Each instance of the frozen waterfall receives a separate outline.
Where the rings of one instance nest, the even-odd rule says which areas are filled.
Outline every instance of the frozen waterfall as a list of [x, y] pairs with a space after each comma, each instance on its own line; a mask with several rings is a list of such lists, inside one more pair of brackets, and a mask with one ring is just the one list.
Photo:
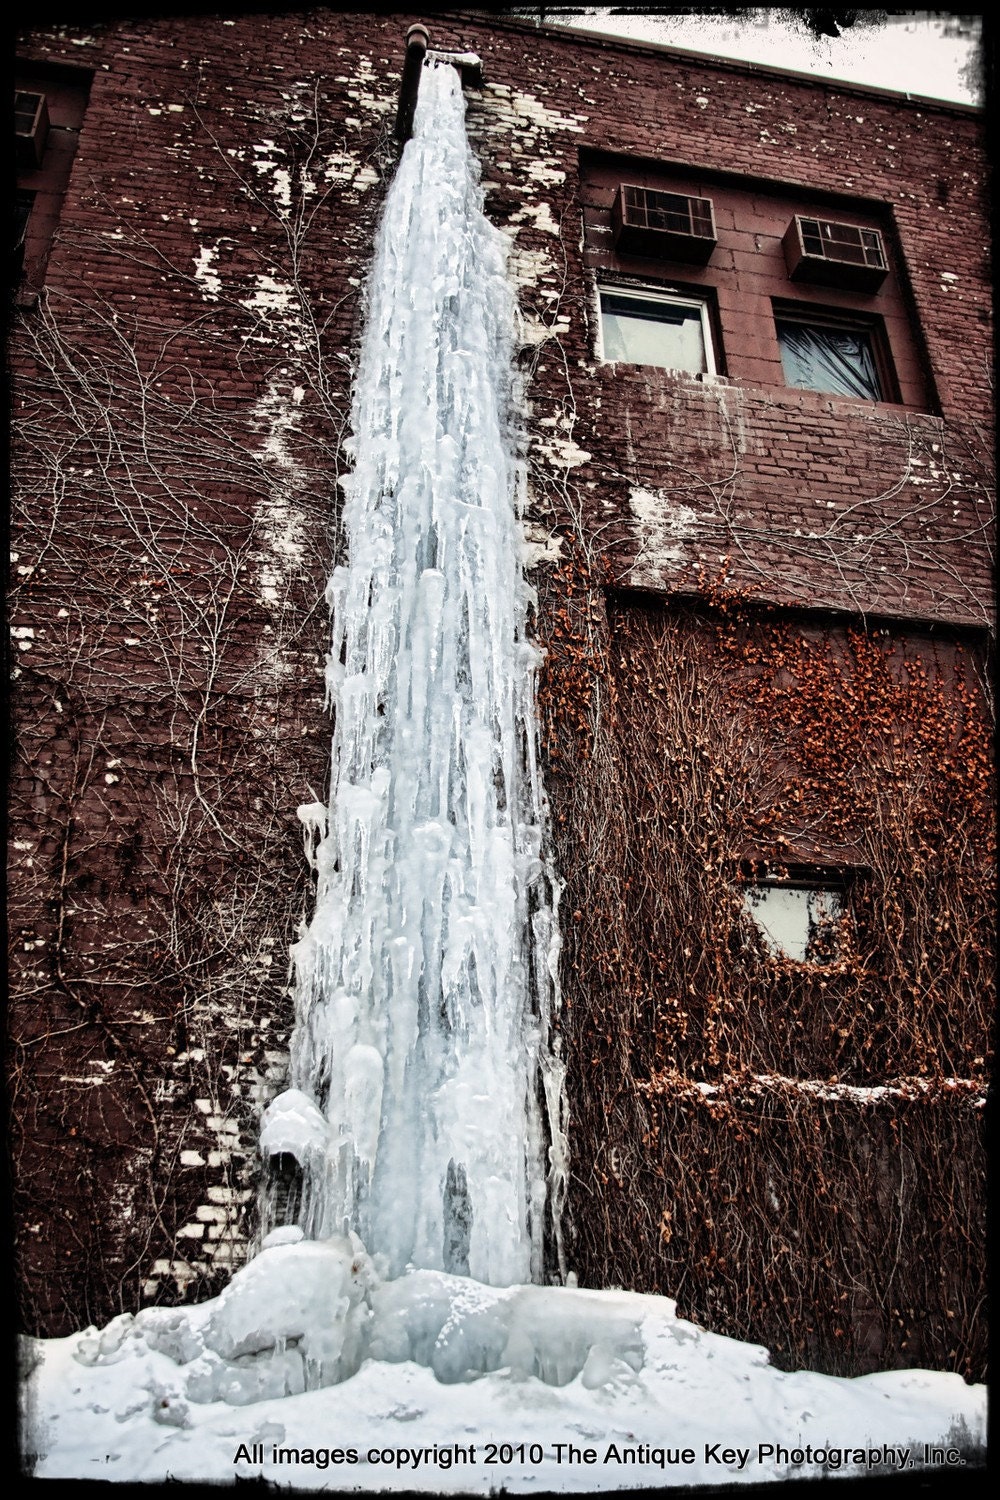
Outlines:
[[483, 216], [477, 163], [467, 142], [460, 79], [455, 67], [430, 61], [423, 68], [414, 129], [387, 197], [367, 292], [367, 320], [352, 408], [354, 472], [345, 483], [346, 564], [335, 568], [327, 588], [334, 619], [327, 683], [335, 714], [330, 809], [300, 810], [318, 824], [316, 913], [295, 949], [296, 1009], [289, 1086], [266, 1110], [260, 1146], [281, 1170], [297, 1162], [291, 1211], [309, 1238], [354, 1231], [394, 1276], [410, 1266], [461, 1273], [497, 1286], [541, 1278], [546, 1185], [556, 1215], [565, 1180], [561, 1069], [549, 1029], [557, 931], [543, 845], [543, 796], [536, 759], [534, 692], [539, 653], [524, 636], [529, 590], [521, 570], [517, 513], [525, 475], [511, 416], [516, 305], [505, 275], [505, 241]]

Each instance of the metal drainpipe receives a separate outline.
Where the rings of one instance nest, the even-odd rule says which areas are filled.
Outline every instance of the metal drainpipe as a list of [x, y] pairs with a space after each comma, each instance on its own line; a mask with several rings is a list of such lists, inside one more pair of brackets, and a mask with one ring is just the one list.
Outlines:
[[453, 65], [458, 69], [465, 88], [481, 89], [483, 85], [482, 63], [478, 55], [472, 52], [437, 51], [429, 48], [429, 35], [423, 24], [415, 23], [406, 32], [406, 50], [394, 134], [396, 139], [404, 144], [411, 136], [422, 68], [426, 59]]
[[406, 50], [394, 134], [401, 143], [405, 143], [411, 135], [421, 71], [429, 43], [429, 35], [425, 27], [418, 23], [411, 26], [406, 33]]

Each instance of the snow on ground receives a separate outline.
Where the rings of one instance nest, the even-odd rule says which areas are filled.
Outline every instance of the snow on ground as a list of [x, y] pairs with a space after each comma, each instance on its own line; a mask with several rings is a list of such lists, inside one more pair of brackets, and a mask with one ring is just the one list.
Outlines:
[[774, 1370], [764, 1349], [709, 1333], [677, 1317], [670, 1299], [628, 1293], [528, 1286], [496, 1288], [437, 1271], [416, 1271], [385, 1281], [357, 1239], [295, 1242], [296, 1230], [278, 1230], [216, 1300], [186, 1309], [151, 1308], [68, 1338], [26, 1342], [23, 1449], [38, 1456], [34, 1477], [134, 1481], [231, 1481], [259, 1476], [293, 1489], [454, 1494], [582, 1492], [914, 1469], [926, 1462], [925, 1443], [937, 1448], [938, 1472], [950, 1464], [959, 1483], [964, 1459], [954, 1444], [985, 1441], [986, 1388], [968, 1386], [956, 1375], [913, 1369], [849, 1379]]

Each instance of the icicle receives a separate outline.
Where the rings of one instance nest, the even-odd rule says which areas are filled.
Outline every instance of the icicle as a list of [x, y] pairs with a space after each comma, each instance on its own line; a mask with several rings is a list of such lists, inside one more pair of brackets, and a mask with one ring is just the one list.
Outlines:
[[[530, 593], [521, 573], [516, 505], [520, 474], [510, 427], [515, 304], [505, 276], [505, 241], [483, 216], [477, 165], [467, 143], [459, 76], [454, 66], [430, 66], [423, 71], [414, 130], [387, 198], [368, 289], [368, 317], [353, 404], [355, 471], [344, 488], [348, 560], [329, 580], [334, 635], [327, 680], [335, 716], [328, 829], [316, 848], [317, 902], [311, 925], [295, 949], [297, 1014], [290, 1079], [295, 1108], [273, 1103], [264, 1136], [288, 1155], [302, 1137], [300, 1223], [311, 1237], [355, 1231], [395, 1276], [408, 1265], [461, 1271], [495, 1285], [541, 1277], [547, 1110], [553, 1200], [561, 1201], [566, 1168], [562, 1113], [562, 1066], [549, 1045], [556, 931], [543, 849], [543, 799], [535, 758], [534, 680], [540, 655], [523, 637]], [[324, 1149], [304, 1097], [325, 1121]], [[310, 807], [307, 830], [321, 827]]]

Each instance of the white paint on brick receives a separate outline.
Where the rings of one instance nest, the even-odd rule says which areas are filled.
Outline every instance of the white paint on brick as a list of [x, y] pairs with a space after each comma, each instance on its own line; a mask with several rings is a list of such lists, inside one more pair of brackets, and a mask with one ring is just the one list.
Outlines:
[[534, 228], [558, 237], [560, 232], [559, 224], [553, 218], [550, 205], [546, 200], [536, 204], [528, 203], [511, 215], [508, 222], [512, 224], [521, 224], [528, 220], [533, 221]]
[[532, 443], [532, 456], [538, 456], [547, 460], [554, 468], [567, 470], [588, 463], [592, 455], [578, 446], [570, 436], [564, 439], [553, 436], [546, 440], [536, 438]]
[[[540, 282], [547, 277], [555, 277], [557, 267], [553, 258], [547, 251], [523, 247], [514, 242], [509, 253], [508, 262], [508, 272], [516, 287], [536, 289]], [[504, 231], [510, 235], [511, 231]]]
[[217, 300], [222, 285], [220, 276], [214, 267], [219, 253], [219, 245], [223, 242], [219, 241], [213, 246], [201, 246], [195, 259], [195, 278], [201, 286], [206, 300]]
[[661, 584], [683, 567], [688, 559], [688, 550], [681, 544], [697, 539], [703, 518], [692, 508], [676, 501], [663, 492], [644, 488], [631, 489], [627, 500], [635, 522], [637, 541], [636, 556], [629, 574], [629, 584], [652, 586]]
[[[256, 515], [257, 564], [261, 600], [271, 608], [290, 606], [289, 585], [304, 565], [306, 525], [299, 498], [304, 492], [308, 478], [296, 459], [290, 443], [299, 429], [305, 388], [293, 385], [293, 375], [286, 366], [272, 376], [251, 417], [251, 425], [262, 437], [261, 449], [267, 470], [269, 489]], [[263, 678], [274, 685], [294, 667], [279, 641], [272, 649], [262, 649], [259, 660]]]
[[478, 109], [470, 120], [470, 135], [484, 118], [502, 121], [501, 133], [532, 134], [540, 130], [583, 134], [589, 117], [585, 114], [566, 115], [548, 106], [532, 94], [515, 90], [505, 84], [487, 83], [484, 88], [482, 114]]
[[209, 1202], [216, 1204], [241, 1204], [249, 1201], [253, 1195], [250, 1189], [236, 1189], [226, 1186], [209, 1186], [208, 1191]]
[[523, 566], [528, 570], [543, 564], [555, 564], [562, 555], [563, 538], [557, 533], [548, 530], [544, 527], [532, 522], [522, 522], [521, 558]]
[[522, 346], [535, 346], [568, 332], [570, 327], [569, 316], [558, 316], [550, 322], [545, 322], [538, 318], [527, 316], [522, 318], [520, 329], [520, 339]]
[[258, 274], [255, 279], [256, 287], [252, 295], [248, 298], [239, 299], [240, 303], [249, 311], [256, 313], [276, 313], [289, 314], [295, 302], [294, 288], [268, 274]]

